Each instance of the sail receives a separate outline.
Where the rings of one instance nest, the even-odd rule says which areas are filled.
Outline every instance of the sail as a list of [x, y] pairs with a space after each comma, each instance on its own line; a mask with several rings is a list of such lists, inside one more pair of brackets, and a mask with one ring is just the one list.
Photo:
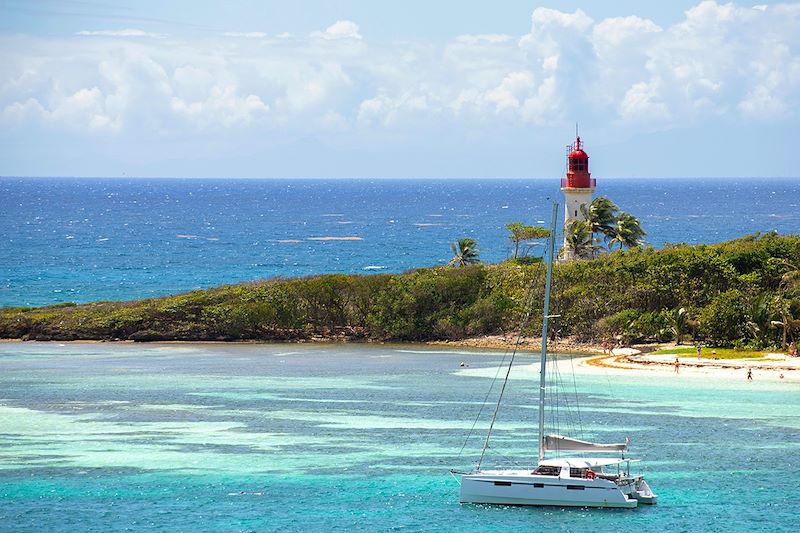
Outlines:
[[559, 435], [545, 435], [542, 443], [545, 450], [562, 451], [604, 451], [608, 452], [615, 451], [625, 451], [627, 448], [627, 443], [604, 444], [588, 442]]

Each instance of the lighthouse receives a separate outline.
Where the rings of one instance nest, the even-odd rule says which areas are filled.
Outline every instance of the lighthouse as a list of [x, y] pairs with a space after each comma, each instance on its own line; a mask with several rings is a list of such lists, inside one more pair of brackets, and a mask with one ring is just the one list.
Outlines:
[[564, 194], [565, 214], [564, 226], [565, 230], [565, 248], [566, 246], [566, 229], [573, 220], [586, 220], [582, 207], [588, 208], [592, 201], [592, 197], [596, 187], [596, 180], [591, 177], [588, 165], [589, 156], [583, 149], [581, 138], [576, 135], [575, 143], [567, 146], [567, 166], [566, 177], [561, 179], [561, 190]]

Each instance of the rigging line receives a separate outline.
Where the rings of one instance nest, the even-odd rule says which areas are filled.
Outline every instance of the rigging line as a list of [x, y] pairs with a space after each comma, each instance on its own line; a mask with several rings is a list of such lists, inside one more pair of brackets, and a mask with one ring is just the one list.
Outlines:
[[497, 418], [502, 400], [516, 353], [522, 337], [522, 330], [530, 313], [526, 313], [521, 323], [516, 342], [510, 357], [506, 373], [498, 398], [482, 451], [477, 465], [479, 469], [483, 461], [486, 451], [489, 446], [489, 442], [493, 428]]
[[561, 413], [561, 405], [563, 393], [561, 383], [561, 378], [558, 365], [558, 356], [554, 352], [552, 359], [553, 365], [552, 374], [555, 380], [555, 395], [556, 417], [556, 423], [558, 427], [557, 434], [563, 434], [560, 427], [563, 416]]
[[[566, 427], [574, 433], [575, 426], [574, 417], [569, 399], [566, 393], [565, 381], [562, 375], [558, 352], [554, 345], [552, 360], [552, 374], [554, 378], [555, 400], [554, 426], [557, 434], [562, 434], [561, 425], [562, 420], [566, 423]], [[556, 331], [554, 342], [556, 346], [558, 342], [558, 336]], [[561, 411], [564, 412], [562, 416]]]
[[457, 457], [460, 458], [477, 424], [488, 401], [488, 399], [492, 392], [501, 370], [510, 351], [510, 348], [507, 348], [504, 353], [495, 375], [491, 383], [483, 402], [462, 446]]
[[522, 463], [519, 462], [519, 460], [500, 452], [493, 448], [490, 448], [486, 451], [490, 454], [501, 459], [504, 464], [508, 464], [512, 466], [522, 466]]
[[[577, 426], [574, 419], [579, 418], [579, 413], [575, 414], [573, 413], [573, 409], [569, 398], [566, 391], [565, 383], [561, 375], [560, 369], [557, 365], [558, 371], [557, 369], [559, 381], [562, 386], [560, 390], [566, 411], [569, 426], [573, 435], [576, 433]], [[559, 329], [555, 329], [554, 352], [558, 353], [557, 346], [560, 339], [558, 334]], [[571, 367], [573, 382], [575, 378], [574, 373], [574, 367]], [[572, 364], [572, 358], [569, 358], [571, 366]], [[557, 355], [553, 354], [556, 358]]]
[[[563, 389], [563, 380], [561, 376], [560, 367], [558, 360], [558, 356], [555, 349], [552, 357], [553, 365], [553, 372], [556, 382], [556, 389], [555, 393], [556, 399], [556, 404], [558, 409], [557, 413], [557, 423], [560, 425], [562, 418], [560, 414], [562, 402], [564, 400]], [[564, 401], [565, 417], [568, 427], [570, 423], [570, 413], [568, 404]], [[561, 434], [560, 426], [559, 428], [558, 434]]]
[[[511, 348], [506, 348], [500, 363], [482, 404], [474, 421], [457, 456], [459, 459], [462, 455], [464, 450], [472, 435], [493, 390], [500, 373], [504, 365], [506, 358], [511, 350]], [[529, 285], [527, 297], [523, 299], [524, 305], [523, 310], [527, 309], [530, 310], [533, 299], [533, 287]], [[529, 318], [523, 315], [520, 326], [520, 333]], [[538, 277], [538, 273], [542, 270], [540, 265], [535, 272], [533, 277]], [[515, 352], [519, 342], [519, 337], [513, 349]], [[528, 315], [531, 313], [528, 310]]]
[[[521, 318], [516, 340], [512, 350], [506, 374], [498, 398], [492, 418], [477, 466], [479, 470], [482, 463], [487, 449], [489, 445], [491, 434], [498, 415], [501, 403], [503, 397], [515, 356], [521, 343], [522, 338], [525, 327], [529, 321], [534, 294], [533, 286], [530, 286], [527, 291], [527, 298], [525, 302], [524, 312]], [[538, 273], [541, 269], [541, 264], [535, 273], [538, 278]]]
[[[472, 435], [493, 390], [500, 373], [504, 365], [506, 358], [511, 350], [511, 348], [507, 348], [502, 358], [482, 404], [477, 415], [459, 452], [458, 457], [460, 458], [468, 442]], [[523, 299], [524, 303], [523, 309], [530, 309], [533, 298], [533, 288], [529, 286], [527, 298]], [[520, 326], [521, 333], [529, 317], [523, 315]], [[519, 337], [513, 349], [516, 351], [516, 348], [519, 344], [520, 340]], [[538, 277], [538, 273], [541, 269], [541, 265], [535, 273], [535, 277]], [[528, 315], [531, 313], [528, 310]]]
[[577, 416], [580, 430], [580, 438], [585, 440], [585, 435], [581, 417], [580, 404], [578, 396], [576, 378], [574, 368], [574, 357], [570, 357], [570, 364], [572, 372], [573, 384]]
[[[577, 432], [581, 438], [585, 437], [580, 410], [580, 404], [577, 392], [577, 386], [575, 374], [573, 357], [568, 357], [570, 363], [575, 401], [575, 407], [573, 409], [565, 387], [560, 391], [563, 398], [564, 403], [568, 418], [568, 422], [574, 435]], [[563, 380], [557, 364], [556, 366], [555, 375], [557, 375], [559, 382], [563, 384]], [[556, 352], [558, 351], [554, 349], [554, 359], [557, 358]], [[557, 346], [558, 340], [557, 336], [555, 342]]]
[[554, 355], [555, 363], [555, 373], [559, 385], [556, 393], [559, 397], [560, 406], [563, 402], [564, 417], [567, 427], [571, 432], [574, 435], [576, 426], [575, 423], [571, 405], [564, 385], [565, 381], [562, 375], [560, 367], [561, 366], [558, 362], [557, 355]]
[[553, 403], [554, 407], [553, 416], [553, 426], [556, 434], [561, 434], [560, 424], [560, 420], [559, 381], [560, 381], [557, 364], [557, 354], [553, 353], [551, 360], [551, 374], [553, 377], [553, 387], [556, 394], [550, 395], [554, 399]]

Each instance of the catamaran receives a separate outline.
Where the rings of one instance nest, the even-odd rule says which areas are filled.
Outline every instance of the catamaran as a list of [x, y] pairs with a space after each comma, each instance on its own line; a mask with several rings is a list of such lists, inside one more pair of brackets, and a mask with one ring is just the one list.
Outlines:
[[[609, 444], [595, 443], [559, 435], [545, 435], [546, 371], [548, 330], [549, 308], [558, 204], [554, 203], [549, 241], [543, 316], [539, 390], [538, 462], [536, 468], [482, 470], [481, 466], [494, 422], [494, 417], [480, 459], [472, 472], [450, 471], [461, 476], [460, 501], [466, 503], [517, 505], [634, 508], [640, 504], [656, 504], [657, 498], [642, 475], [631, 475], [631, 464], [637, 460], [625, 458], [628, 442]], [[575, 457], [570, 455], [575, 452], [620, 453], [620, 457]], [[562, 458], [562, 452], [571, 454]], [[556, 456], [547, 459], [548, 454]]]

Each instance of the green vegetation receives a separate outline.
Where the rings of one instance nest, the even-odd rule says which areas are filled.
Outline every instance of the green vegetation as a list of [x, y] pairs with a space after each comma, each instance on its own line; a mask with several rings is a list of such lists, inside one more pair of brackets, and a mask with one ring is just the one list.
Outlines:
[[591, 228], [591, 222], [578, 219], [570, 222], [565, 229], [565, 250], [571, 253], [574, 258], [584, 259], [594, 257], [601, 248], [595, 244]]
[[550, 233], [549, 229], [541, 227], [525, 225], [519, 221], [505, 225], [510, 233], [509, 238], [514, 245], [514, 251], [512, 259], [525, 258], [533, 244], [529, 244], [522, 252], [522, 254], [519, 253], [520, 245], [525, 241], [529, 241], [533, 239], [543, 239], [549, 237]]
[[[702, 358], [707, 359], [733, 359], [756, 358], [760, 358], [764, 357], [765, 353], [757, 351], [729, 348], [714, 347], [716, 348], [703, 348]], [[696, 357], [697, 353], [695, 348], [675, 348], [671, 349], [662, 349], [651, 353], [658, 355], [669, 354], [679, 356], [691, 356]]]
[[[103, 339], [166, 340], [300, 340], [324, 338], [416, 341], [460, 338], [515, 330], [529, 294], [535, 306], [526, 334], [536, 334], [543, 291], [544, 269], [541, 262], [528, 263], [510, 260], [496, 265], [473, 264], [464, 260], [459, 268], [443, 267], [420, 269], [401, 274], [361, 275], [328, 275], [296, 279], [275, 279], [132, 302], [101, 302], [82, 305], [59, 305], [40, 308], [0, 308], [0, 337], [48, 340]], [[554, 324], [556, 334], [589, 341], [611, 338], [633, 341], [701, 340], [707, 344], [755, 350], [784, 346], [800, 335], [800, 236], [765, 234], [714, 245], [671, 245], [659, 250], [636, 248], [616, 251], [585, 261], [571, 261], [555, 265], [551, 306], [553, 314], [562, 315]], [[465, 260], [469, 250], [475, 251], [474, 241], [458, 243], [456, 251]]]
[[641, 245], [646, 234], [640, 225], [639, 221], [633, 215], [623, 212], [618, 215], [613, 231], [606, 242], [610, 252], [615, 244], [620, 248], [633, 248]]
[[452, 251], [454, 255], [448, 264], [451, 266], [465, 266], [479, 262], [479, 250], [477, 242], [473, 239], [469, 238], [463, 238], [451, 244]]
[[616, 204], [606, 197], [598, 197], [587, 206], [581, 207], [584, 219], [573, 220], [565, 230], [565, 251], [571, 253], [572, 257], [582, 259], [593, 257], [604, 250], [599, 243], [605, 242], [607, 252], [611, 252], [615, 246], [619, 249], [625, 248], [629, 249], [639, 247], [644, 243], [643, 239], [646, 233], [641, 227], [639, 220], [629, 213], [621, 212]]

